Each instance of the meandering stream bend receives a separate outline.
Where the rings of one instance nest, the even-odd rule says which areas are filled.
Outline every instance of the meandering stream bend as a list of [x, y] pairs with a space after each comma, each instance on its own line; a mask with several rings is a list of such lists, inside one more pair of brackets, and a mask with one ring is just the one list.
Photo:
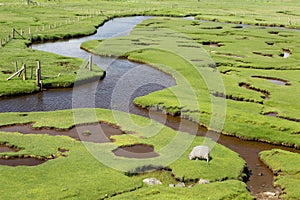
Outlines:
[[[175, 81], [168, 75], [147, 65], [142, 65], [125, 60], [95, 56], [93, 62], [106, 70], [107, 74], [106, 78], [100, 82], [90, 83], [76, 87], [76, 90], [81, 94], [76, 101], [82, 107], [95, 107], [112, 109], [113, 107], [110, 103], [112, 93], [115, 85], [124, 74], [129, 74], [125, 77], [129, 81], [138, 81], [143, 80], [152, 84], [145, 84], [131, 94], [131, 100], [138, 96], [142, 96], [161, 89], [175, 85]], [[222, 135], [217, 142], [239, 153], [243, 159], [244, 157], [250, 171], [250, 178], [247, 182], [248, 187], [253, 194], [265, 191], [274, 191], [273, 185], [273, 174], [258, 160], [258, 153], [263, 150], [278, 148], [298, 152], [297, 150], [263, 143], [246, 141], [236, 138]], [[80, 44], [85, 41], [95, 39], [103, 39], [128, 34], [135, 25], [149, 17], [126, 17], [112, 20], [104, 24], [104, 26], [100, 27], [95, 35], [66, 41], [60, 41], [52, 43], [38, 44], [32, 46], [33, 49], [46, 51], [62, 55], [87, 59], [90, 54], [80, 49]], [[72, 109], [72, 96], [73, 88], [68, 89], [58, 89], [45, 91], [41, 93], [16, 97], [6, 97], [0, 99], [0, 112], [19, 112], [42, 111], [47, 111], [65, 109]], [[155, 119], [177, 130], [180, 122], [181, 126], [185, 131], [194, 130], [193, 127], [198, 129], [197, 135], [205, 135], [206, 131], [194, 123], [183, 119], [167, 116], [157, 111]], [[125, 101], [124, 106], [131, 108], [128, 110], [124, 109], [123, 111], [128, 111], [132, 113], [148, 117], [148, 111], [136, 107], [132, 102]], [[85, 105], [86, 99], [95, 99], [93, 105]], [[138, 71], [133, 69], [138, 67]]]

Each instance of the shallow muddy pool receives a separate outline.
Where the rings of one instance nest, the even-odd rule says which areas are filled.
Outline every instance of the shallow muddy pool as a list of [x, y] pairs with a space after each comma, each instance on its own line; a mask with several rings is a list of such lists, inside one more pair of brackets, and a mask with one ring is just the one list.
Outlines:
[[0, 165], [4, 165], [13, 167], [20, 166], [36, 166], [44, 163], [48, 160], [44, 160], [33, 158], [18, 158], [4, 159], [0, 158]]
[[89, 142], [100, 143], [112, 142], [113, 141], [109, 138], [114, 135], [120, 135], [125, 134], [121, 129], [120, 131], [119, 127], [106, 123], [105, 123], [99, 122], [101, 123], [97, 123], [82, 125], [78, 125], [70, 129], [60, 129], [46, 128], [48, 127], [42, 128], [34, 128], [32, 127], [32, 123], [28, 124], [22, 124], [0, 127], [0, 131], [9, 132], [17, 132], [25, 134], [46, 134], [54, 136], [68, 136], [77, 140]]
[[125, 157], [130, 158], [150, 158], [159, 156], [159, 154], [154, 151], [154, 147], [150, 145], [144, 144], [137, 144], [130, 146], [126, 146], [120, 147], [112, 151], [117, 156]]

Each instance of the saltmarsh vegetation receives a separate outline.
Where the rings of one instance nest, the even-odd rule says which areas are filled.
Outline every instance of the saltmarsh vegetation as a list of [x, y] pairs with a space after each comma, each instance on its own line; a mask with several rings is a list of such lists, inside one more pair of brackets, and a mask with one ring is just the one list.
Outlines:
[[[15, 61], [25, 64], [35, 66], [35, 60], [41, 60], [44, 68], [48, 72], [44, 74], [46, 84], [45, 87], [64, 87], [71, 86], [74, 81], [74, 71], [78, 69], [83, 61], [73, 60], [69, 58], [61, 57], [59, 58], [69, 60], [63, 64], [52, 61], [58, 57], [51, 54], [32, 51], [22, 48], [32, 42], [72, 38], [91, 34], [95, 32], [97, 26], [114, 17], [130, 16], [135, 15], [170, 16], [194, 16], [199, 19], [238, 23], [252, 24], [274, 26], [282, 26], [294, 28], [300, 27], [300, 23], [297, 13], [299, 13], [299, 2], [295, 0], [283, 3], [279, 0], [270, 2], [262, 0], [254, 3], [247, 3], [236, 0], [224, 1], [223, 2], [206, 0], [197, 2], [193, 0], [177, 1], [129, 1], [125, 0], [119, 1], [80, 1], [76, 0], [68, 1], [50, 1], [42, 0], [35, 4], [26, 5], [26, 1], [8, 1], [2, 0], [0, 6], [1, 26], [0, 37], [2, 41], [3, 48], [0, 48], [1, 57], [0, 66], [1, 71], [0, 76], [1, 83], [0, 90], [0, 96], [34, 92], [39, 90], [30, 80], [24, 82], [18, 79], [7, 83], [5, 79], [16, 70], [14, 66]], [[24, 40], [16, 34], [17, 41], [11, 40], [15, 44], [10, 44], [5, 42], [10, 34], [14, 27], [19, 33], [23, 32]], [[95, 72], [91, 74], [87, 73], [88, 78], [99, 77], [103, 76], [102, 71], [94, 67]], [[266, 7], [270, 9], [263, 9]]]
[[[300, 117], [298, 112], [300, 108], [296, 101], [299, 97], [297, 90], [299, 83], [297, 78], [299, 53], [297, 49], [299, 42], [296, 38], [300, 35], [298, 31], [275, 29], [281, 32], [277, 35], [269, 34], [274, 28], [262, 29], [258, 27], [247, 27], [238, 30], [231, 24], [204, 22], [173, 18], [153, 18], [144, 21], [135, 28], [129, 36], [101, 41], [89, 41], [82, 44], [82, 48], [97, 54], [105, 55], [126, 56], [132, 60], [148, 63], [172, 75], [176, 80], [176, 86], [135, 99], [135, 103], [143, 107], [158, 107], [174, 115], [188, 115], [191, 119], [208, 126], [211, 115], [211, 99], [227, 98], [227, 110], [223, 132], [246, 139], [258, 140], [276, 144], [280, 144], [300, 148], [299, 126], [297, 121]], [[179, 55], [175, 55], [173, 50], [165, 51], [160, 45], [166, 41], [175, 41], [177, 52], [184, 52], [187, 48], [191, 52], [195, 52], [200, 48], [204, 48], [216, 63], [205, 68], [206, 61], [200, 55], [198, 60], [194, 58], [187, 61]], [[208, 92], [206, 83], [197, 73], [197, 69], [208, 70], [217, 67], [221, 73], [226, 94], [217, 90]], [[192, 99], [183, 80], [182, 76], [188, 81], [197, 97], [199, 106]], [[288, 81], [288, 85], [278, 85], [262, 78], [256, 76], [282, 79]], [[280, 55], [284, 49], [289, 49], [292, 53], [289, 58], [284, 58]], [[268, 112], [277, 112], [277, 117], [268, 116]], [[252, 52], [268, 53], [272, 56], [261, 55]], [[185, 103], [179, 102], [180, 98], [189, 99]], [[194, 40], [182, 39], [182, 35]], [[275, 43], [272, 45], [268, 45], [269, 40]], [[283, 38], [281, 34], [290, 36]], [[245, 83], [248, 87], [242, 87]], [[117, 44], [119, 48], [114, 48]], [[197, 120], [200, 115], [200, 121]]]
[[274, 185], [279, 186], [284, 189], [283, 190], [284, 194], [281, 196], [285, 199], [299, 199], [300, 193], [298, 188], [297, 187], [300, 183], [300, 166], [299, 162], [300, 156], [299, 154], [286, 151], [278, 149], [274, 149], [269, 151], [264, 151], [260, 153], [260, 158], [276, 175]]
[[[177, 183], [177, 181], [184, 181], [188, 184], [193, 184], [200, 179], [207, 179], [214, 183], [206, 185], [196, 185], [192, 188], [178, 189], [178, 198], [185, 199], [187, 194], [190, 198], [208, 197], [216, 199], [229, 199], [242, 197], [246, 199], [252, 199], [242, 180], [245, 163], [236, 153], [220, 145], [216, 145], [211, 152], [212, 159], [208, 165], [205, 161], [189, 161], [188, 154], [192, 147], [188, 148], [174, 163], [164, 167], [169, 169], [158, 172], [153, 172], [149, 174], [126, 176], [126, 172], [135, 170], [133, 163], [140, 163], [140, 159], [129, 159], [115, 156], [111, 150], [124, 145], [133, 145], [137, 143], [151, 144], [162, 157], [166, 156], [162, 148], [179, 134], [186, 139], [194, 137], [186, 133], [179, 133], [161, 124], [139, 116], [130, 115], [137, 125], [146, 126], [151, 122], [154, 125], [147, 129], [130, 127], [124, 127], [115, 120], [115, 114], [124, 115], [128, 114], [102, 109], [80, 109], [74, 111], [70, 110], [30, 113], [1, 113], [1, 126], [34, 122], [33, 127], [64, 128], [69, 128], [75, 126], [73, 113], [81, 115], [75, 123], [82, 124], [104, 121], [117, 125], [124, 131], [134, 132], [134, 134], [117, 136], [113, 136], [115, 143], [100, 143], [80, 142], [66, 136], [50, 136], [45, 134], [41, 135], [1, 132], [0, 137], [0, 143], [19, 148], [19, 152], [2, 152], [0, 157], [21, 157], [28, 156], [40, 158], [57, 157], [39, 165], [31, 167], [23, 166], [14, 167], [0, 166], [1, 176], [1, 199], [13, 199], [17, 198], [28, 199], [62, 198], [101, 199], [136, 190], [133, 194], [136, 198], [147, 193], [154, 199], [159, 192], [166, 198], [172, 198], [175, 188], [169, 189], [168, 183]], [[112, 161], [121, 160], [124, 172], [115, 170], [96, 160], [108, 156]], [[163, 185], [149, 188], [142, 184], [142, 178], [149, 176], [161, 178]], [[191, 146], [203, 143], [203, 137], [196, 137]], [[153, 137], [151, 136], [158, 127], [160, 131]], [[153, 164], [159, 167], [159, 163], [154, 160]], [[198, 194], [199, 190], [205, 190], [205, 193]], [[59, 149], [67, 150], [63, 154]], [[94, 117], [90, 117], [91, 113], [95, 113]]]
[[[201, 19], [235, 23], [238, 25], [231, 25], [171, 19], [169, 23], [162, 19], [157, 20], [162, 24], [157, 24], [155, 19], [149, 27], [164, 26], [183, 33], [194, 39], [208, 51], [223, 75], [227, 98], [233, 99], [227, 101], [228, 107], [224, 132], [240, 137], [299, 147], [299, 124], [291, 120], [299, 118], [299, 105], [295, 103], [299, 98], [296, 92], [300, 82], [297, 78], [299, 53], [298, 33], [280, 29], [261, 30], [257, 27], [244, 29], [238, 23], [299, 28], [299, 1], [293, 0], [284, 3], [280, 0], [268, 1], [263, 0], [252, 3], [236, 0], [202, 0], [198, 2], [193, 0], [175, 1], [171, 0], [157, 1], [81, 1], [77, 0], [65, 1], [39, 1], [39, 5], [26, 6], [19, 1], [1, 0], [0, 5], [1, 27], [0, 38], [7, 38], [13, 28], [24, 31], [25, 40], [18, 36], [1, 47], [0, 74], [0, 96], [33, 92], [38, 90], [33, 80], [23, 81], [18, 78], [6, 82], [7, 77], [15, 71], [14, 62], [25, 63], [30, 67], [36, 67], [36, 60], [41, 60], [44, 73], [43, 82], [50, 87], [72, 86], [76, 73], [83, 61], [28, 49], [26, 46], [32, 42], [71, 38], [95, 33], [97, 26], [114, 17], [137, 15], [168, 16], [193, 16], [197, 19]], [[91, 157], [79, 142], [65, 137], [53, 137], [1, 132], [1, 142], [18, 146], [23, 149], [16, 153], [8, 153], [0, 154], [15, 157], [26, 155], [32, 155], [44, 158], [53, 154], [59, 157], [36, 167], [12, 167], [1, 166], [1, 174], [7, 174], [0, 180], [4, 192], [0, 195], [5, 199], [20, 198], [24, 199], [65, 198], [103, 198], [142, 187], [140, 177], [127, 177], [122, 173], [108, 168]], [[198, 189], [201, 190], [201, 198], [221, 199], [250, 198], [243, 183], [237, 180], [229, 180], [191, 188], [178, 188], [175, 198], [199, 198]], [[66, 111], [45, 113], [30, 113], [26, 116], [18, 113], [0, 115], [0, 123], [4, 125], [18, 123], [36, 122], [34, 126], [45, 126], [61, 128], [68, 128], [74, 124], [70, 112]], [[156, 42], [151, 34], [150, 48], [139, 51], [130, 52], [126, 55], [131, 59], [149, 63], [165, 71], [173, 67], [177, 70], [188, 65], [179, 58], [164, 52], [151, 49], [151, 45]], [[223, 179], [240, 179], [243, 162], [231, 152], [218, 145], [212, 153], [215, 159], [228, 154], [221, 163], [234, 165], [234, 170], [227, 168], [221, 170], [217, 163], [212, 164], [215, 171], [211, 174], [205, 165], [198, 166], [201, 172], [214, 177], [206, 177], [216, 181]], [[203, 82], [193, 79], [193, 73], [184, 67], [185, 74], [195, 90], [200, 103], [200, 108], [193, 105], [186, 105], [185, 114], [196, 119], [201, 115], [201, 123], [208, 125], [211, 115], [209, 95], [204, 92]], [[163, 90], [135, 100], [138, 105], [162, 107], [172, 113], [184, 112], [171, 90]], [[173, 188], [158, 186], [149, 191], [147, 187], [115, 197], [118, 198], [139, 197], [150, 194], [152, 198], [172, 198]], [[115, 145], [129, 145], [136, 142], [153, 144], [157, 151], [163, 144], [163, 140], [172, 135], [172, 131], [166, 129], [166, 136], [159, 134], [158, 139], [152, 138], [142, 139], [125, 135], [116, 137]], [[170, 167], [176, 171], [177, 177], [204, 178], [186, 174], [185, 166], [181, 163], [187, 158], [183, 156]], [[120, 47], [142, 45], [150, 41], [143, 37], [139, 42], [133, 33], [125, 41], [115, 40]], [[252, 76], [272, 77], [286, 80], [292, 85], [286, 86], [275, 85], [264, 79], [253, 78]], [[267, 91], [271, 96], [267, 102], [261, 92], [245, 89], [238, 86], [246, 83], [252, 87]], [[114, 148], [113, 144], [104, 145], [98, 144], [89, 144], [96, 149], [103, 148], [109, 153]], [[97, 119], [114, 123], [110, 114], [106, 115], [107, 111], [99, 110], [103, 117]], [[82, 46], [94, 52], [98, 42], [91, 42]], [[179, 84], [172, 89], [179, 95], [187, 95]], [[62, 157], [57, 148], [64, 148], [69, 150], [67, 157]], [[116, 53], [101, 48], [96, 53], [111, 55]], [[263, 115], [272, 112], [286, 119], [282, 119]], [[100, 70], [86, 76], [100, 76], [104, 73]], [[291, 53], [287, 59], [283, 58], [285, 49]], [[80, 123], [96, 122], [88, 119]], [[202, 138], [197, 138], [194, 143], [201, 142]], [[29, 28], [33, 36], [30, 42]], [[109, 45], [113, 40], [103, 42]], [[172, 178], [166, 174], [169, 183]], [[139, 29], [145, 28], [144, 22]], [[220, 192], [216, 192], [216, 188], [220, 188]], [[84, 189], [80, 183], [85, 183]], [[147, 29], [143, 34], [147, 35]]]

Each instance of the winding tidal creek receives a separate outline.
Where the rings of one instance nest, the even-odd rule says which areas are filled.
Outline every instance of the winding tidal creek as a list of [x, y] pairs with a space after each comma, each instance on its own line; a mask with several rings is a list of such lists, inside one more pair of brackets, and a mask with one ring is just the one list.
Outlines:
[[[76, 105], [80, 105], [80, 107], [90, 107], [114, 109], [114, 105], [111, 105], [112, 94], [116, 95], [120, 99], [125, 98], [123, 94], [115, 94], [115, 85], [120, 79], [124, 79], [131, 84], [143, 85], [130, 93], [130, 100], [124, 99], [124, 106], [118, 107], [120, 110], [144, 116], [149, 117], [149, 111], [135, 106], [132, 101], [135, 97], [147, 95], [152, 92], [176, 85], [175, 80], [169, 75], [147, 65], [135, 63], [124, 59], [120, 59], [97, 56], [93, 56], [93, 62], [99, 66], [106, 70], [106, 77], [98, 82], [89, 83], [82, 85], [76, 87]], [[254, 194], [266, 191], [275, 191], [273, 184], [273, 174], [259, 159], [257, 154], [261, 151], [277, 148], [300, 153], [300, 151], [295, 149], [267, 144], [259, 142], [246, 141], [233, 137], [221, 135], [217, 142], [238, 153], [246, 161], [249, 172], [249, 178], [246, 182], [249, 190]], [[65, 41], [61, 41], [38, 44], [31, 45], [32, 49], [50, 52], [61, 55], [66, 56], [88, 59], [90, 54], [80, 49], [80, 44], [85, 41], [98, 39], [105, 39], [114, 37], [127, 35], [137, 24], [150, 17], [144, 17], [139, 16], [135, 17], [127, 17], [110, 20], [98, 29], [97, 33], [91, 36]], [[67, 88], [65, 89], [51, 89], [40, 93], [15, 97], [4, 97], [0, 99], [0, 112], [19, 112], [42, 111], [49, 111], [75, 108], [73, 103], [74, 97], [73, 92], [74, 88]], [[176, 130], [181, 126], [181, 130], [188, 132], [194, 128], [198, 130], [197, 135], [205, 136], [207, 130], [192, 122], [178, 117], [168, 116], [160, 112], [152, 112], [151, 116], [155, 115], [155, 119]], [[85, 103], [87, 102], [94, 102], [93, 104]]]

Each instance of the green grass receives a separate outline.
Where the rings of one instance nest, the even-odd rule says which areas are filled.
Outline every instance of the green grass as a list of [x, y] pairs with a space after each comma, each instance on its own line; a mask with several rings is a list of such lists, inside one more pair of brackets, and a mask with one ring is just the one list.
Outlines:
[[[3, 46], [0, 50], [1, 54], [0, 70], [11, 75], [14, 71], [14, 61], [25, 62], [27, 65], [34, 66], [37, 59], [41, 59], [46, 64], [45, 69], [49, 69], [44, 76], [49, 77], [54, 80], [45, 80], [45, 87], [67, 87], [72, 85], [74, 81], [73, 72], [69, 67], [78, 69], [81, 63], [72, 59], [68, 58], [70, 63], [73, 62], [75, 66], [61, 66], [57, 63], [53, 63], [53, 59], [58, 59], [54, 55], [47, 53], [35, 52], [24, 49], [24, 44], [29, 44], [30, 32], [32, 36], [33, 41], [42, 41], [62, 39], [77, 37], [91, 34], [95, 32], [97, 26], [114, 17], [138, 15], [161, 16], [196, 16], [196, 18], [201, 19], [239, 23], [241, 22], [250, 24], [286, 26], [291, 28], [300, 27], [299, 10], [299, 2], [295, 0], [283, 3], [279, 0], [270, 2], [263, 0], [247, 3], [247, 9], [245, 10], [245, 3], [238, 0], [227, 0], [222, 2], [206, 0], [197, 2], [193, 0], [177, 1], [163, 0], [165, 1], [129, 1], [125, 0], [119, 1], [82, 1], [78, 0], [66, 1], [48, 1], [44, 0], [38, 1], [40, 5], [26, 5], [26, 1], [12, 1], [2, 0], [0, 8], [0, 38], [3, 42]], [[37, 92], [38, 88], [34, 86], [31, 81], [16, 81], [6, 82], [7, 74], [0, 73], [0, 95], [13, 95], [23, 93], [28, 93]], [[23, 31], [25, 40], [16, 41], [11, 40], [6, 44], [4, 41], [11, 33], [13, 27], [19, 32]], [[261, 63], [268, 63], [268, 67], [274, 68], [278, 67], [275, 60], [271, 63], [266, 59], [253, 55], [254, 59], [260, 58]], [[274, 35], [274, 39], [279, 38], [278, 42], [279, 48], [282, 37], [287, 35], [285, 31], [281, 31], [278, 37]], [[54, 77], [59, 73], [64, 73], [65, 77], [61, 78]], [[229, 58], [220, 58], [223, 56], [215, 55], [222, 60], [233, 60]], [[87, 78], [94, 78], [95, 74], [87, 74]], [[246, 64], [237, 62], [236, 64], [243, 66]], [[294, 51], [298, 51], [296, 47], [292, 45]], [[232, 46], [241, 47], [240, 43]], [[263, 52], [270, 52], [267, 47]], [[96, 76], [98, 77], [102, 75], [100, 71]], [[226, 47], [224, 47], [224, 52], [227, 52]], [[288, 19], [291, 19], [291, 23], [288, 23]], [[17, 34], [16, 38], [21, 39]], [[278, 56], [278, 51], [275, 52]], [[271, 9], [264, 9], [266, 7]]]
[[[280, 29], [270, 29], [264, 30], [257, 27], [242, 29], [232, 28], [236, 25], [180, 20], [167, 20], [163, 19], [148, 20], [137, 27], [127, 38], [85, 43], [84, 46], [91, 51], [100, 44], [97, 53], [107, 55], [125, 54], [130, 59], [149, 63], [162, 70], [176, 77], [177, 86], [136, 99], [135, 103], [145, 107], [159, 107], [172, 114], [180, 112], [190, 119], [209, 126], [212, 110], [211, 100], [224, 103], [220, 98], [210, 97], [204, 81], [213, 81], [210, 69], [200, 67], [204, 64], [212, 64], [212, 62], [187, 62], [180, 58], [181, 53], [190, 60], [195, 56], [182, 48], [165, 48], [158, 42], [173, 36], [165, 32], [159, 32], [157, 28], [166, 27], [177, 33], [174, 38], [186, 45], [193, 45], [200, 46], [205, 50], [200, 55], [207, 59], [205, 52], [215, 61], [220, 71], [228, 73], [221, 75], [227, 94], [244, 101], [227, 100], [227, 113], [223, 130], [225, 134], [235, 135], [239, 137], [292, 146], [299, 148], [300, 142], [299, 133], [299, 123], [261, 115], [268, 112], [277, 112], [279, 116], [299, 119], [298, 88], [299, 33]], [[89, 35], [95, 32], [97, 26], [114, 17], [138, 15], [163, 16], [194, 16], [198, 19], [212, 20], [216, 21], [296, 28], [300, 27], [299, 14], [300, 8], [299, 1], [295, 0], [284, 1], [278, 0], [271, 1], [259, 0], [251, 2], [236, 0], [202, 0], [198, 2], [194, 0], [174, 1], [169, 0], [157, 1], [105, 1], [90, 0], [52, 1], [40, 0], [38, 6], [26, 6], [24, 1], [14, 1], [0, 0], [0, 39], [7, 38], [13, 28], [24, 31], [24, 40], [18, 36], [1, 47], [0, 74], [0, 96], [37, 92], [38, 88], [34, 84], [34, 80], [23, 81], [19, 78], [9, 81], [5, 79], [15, 71], [14, 61], [23, 62], [29, 67], [36, 67], [37, 58], [42, 61], [43, 81], [46, 87], [70, 87], [74, 82], [78, 70], [84, 61], [32, 50], [26, 47], [29, 43], [29, 28], [34, 41], [56, 40]], [[196, 194], [205, 199], [251, 199], [243, 183], [237, 180], [243, 176], [242, 171], [245, 163], [234, 153], [218, 144], [212, 151], [213, 161], [208, 165], [204, 162], [195, 162], [191, 165], [187, 164], [187, 151], [180, 155], [178, 160], [170, 165], [173, 174], [180, 179], [208, 178], [216, 182], [191, 188], [176, 188], [176, 193], [165, 185], [152, 188], [144, 187], [138, 177], [129, 177], [100, 163], [92, 157], [80, 143], [65, 137], [57, 137], [30, 135], [23, 136], [17, 133], [8, 133], [0, 132], [0, 140], [23, 148], [20, 152], [0, 154], [15, 157], [26, 155], [37, 157], [47, 157], [54, 154], [60, 157], [35, 167], [0, 167], [1, 174], [5, 174], [1, 180], [1, 199], [62, 199], [96, 199], [127, 192], [115, 198], [141, 198], [147, 195], [151, 198], [178, 199], [194, 198]], [[119, 125], [125, 130], [138, 132], [141, 137], [115, 136], [116, 142], [112, 144], [99, 144], [84, 143], [99, 159], [113, 157], [111, 150], [119, 146], [137, 143], [145, 143], [154, 145], [156, 151], [163, 155], [163, 148], [176, 134], [169, 129], [155, 123], [148, 128], [149, 121], [132, 115], [131, 117], [139, 126], [118, 121]], [[19, 123], [35, 122], [34, 127], [44, 126], [62, 128], [68, 128], [77, 123], [94, 122], [100, 120], [116, 123], [110, 111], [97, 110], [95, 116], [91, 115], [91, 110], [77, 110], [75, 123], [72, 111], [61, 111], [45, 113], [30, 113], [24, 117], [20, 113], [0, 114], [0, 125]], [[299, 197], [295, 189], [299, 182], [297, 175], [286, 175], [276, 181], [286, 186], [287, 198]], [[238, 85], [241, 81], [270, 92], [270, 100], [264, 101], [259, 92], [242, 89]], [[290, 86], [278, 86], [265, 80], [250, 77], [254, 75], [258, 75], [279, 78], [289, 81]], [[84, 72], [81, 80], [102, 76], [103, 71], [98, 69], [93, 72]], [[292, 55], [285, 60], [280, 55], [283, 47], [292, 50]], [[225, 46], [213, 48], [201, 44], [208, 41], [217, 42]], [[191, 65], [197, 65], [207, 77], [206, 80], [195, 75], [197, 71]], [[61, 157], [56, 148], [69, 148], [68, 157]], [[140, 163], [126, 161], [123, 169], [130, 170]], [[191, 141], [190, 136], [184, 133], [177, 136], [178, 141]], [[160, 177], [167, 182], [174, 181], [169, 175], [148, 175]], [[201, 144], [204, 138], [196, 138], [191, 145]], [[194, 43], [190, 41], [178, 36], [187, 36], [194, 39]], [[197, 99], [192, 93], [187, 91], [186, 87], [192, 87]], [[217, 91], [223, 87], [211, 87], [210, 92]], [[273, 58], [252, 53], [272, 54]], [[149, 28], [158, 31], [156, 35], [148, 32]], [[279, 31], [279, 34], [271, 34], [267, 31]], [[143, 43], [151, 45], [145, 50]], [[143, 188], [133, 192], [128, 192], [139, 187]], [[223, 179], [236, 179], [219, 182]], [[158, 46], [161, 51], [154, 51]], [[266, 42], [275, 44], [268, 46]], [[196, 50], [191, 46], [188, 50]], [[153, 137], [153, 133], [160, 133]], [[121, 114], [120, 118], [127, 117]], [[223, 29], [211, 29], [216, 27]], [[162, 33], [163, 37], [157, 34]]]
[[244, 183], [236, 181], [223, 181], [225, 182], [214, 183], [202, 185], [197, 185], [191, 188], [169, 188], [162, 186], [146, 187], [133, 192], [122, 194], [112, 198], [113, 199], [172, 199], [229, 199], [253, 199], [244, 188]]
[[[86, 199], [104, 198], [105, 194], [109, 196], [131, 191], [142, 186], [142, 178], [155, 176], [164, 182], [164, 187], [160, 188], [166, 197], [171, 198], [174, 192], [168, 189], [168, 183], [176, 181], [172, 176], [188, 183], [193, 183], [201, 178], [208, 179], [212, 182], [209, 186], [196, 186], [190, 190], [193, 194], [205, 187], [207, 192], [202, 196], [208, 198], [210, 191], [218, 191], [215, 198], [225, 198], [241, 196], [251, 198], [245, 187], [245, 184], [240, 182], [243, 177], [243, 170], [246, 164], [236, 153], [218, 144], [211, 151], [211, 160], [208, 164], [204, 161], [190, 161], [187, 157], [193, 146], [203, 144], [203, 137], [195, 138], [187, 133], [177, 132], [161, 124], [139, 116], [129, 115], [134, 120], [135, 125], [118, 121], [118, 117], [124, 118], [127, 114], [103, 109], [77, 109], [48, 112], [16, 113], [0, 113], [1, 126], [34, 122], [34, 127], [63, 128], [69, 128], [76, 124], [90, 123], [100, 121], [104, 121], [118, 125], [124, 131], [136, 132], [135, 134], [114, 136], [115, 143], [107, 143], [99, 144], [86, 142], [82, 143], [65, 136], [35, 135], [31, 134], [25, 135], [18, 133], [0, 132], [0, 143], [17, 147], [22, 150], [15, 152], [1, 152], [0, 157], [20, 157], [27, 156], [39, 158], [48, 158], [55, 154], [56, 158], [40, 165], [32, 167], [21, 166], [17, 167], [0, 166], [2, 176], [1, 181], [2, 199], [16, 199], [21, 197], [25, 199], [73, 198]], [[115, 156], [111, 151], [119, 146], [136, 144], [137, 143], [151, 144], [160, 155], [158, 158], [144, 159], [131, 159]], [[137, 168], [150, 165], [161, 166], [170, 168], [172, 172], [153, 172], [144, 174], [140, 176], [125, 176], [125, 172], [133, 171]], [[64, 158], [58, 148], [69, 150]], [[137, 191], [138, 195], [143, 194], [144, 189]], [[179, 189], [177, 195], [182, 195], [183, 190]], [[187, 144], [187, 149], [180, 149]], [[226, 194], [222, 194], [224, 190], [228, 190]], [[158, 132], [153, 136], [154, 131]], [[232, 181], [222, 181], [228, 179]]]
[[[297, 73], [299, 69], [297, 63], [300, 53], [295, 49], [300, 43], [295, 39], [299, 32], [283, 30], [292, 36], [284, 39], [270, 34], [268, 29], [259, 29], [255, 27], [251, 27], [238, 31], [234, 30], [230, 24], [222, 24], [210, 22], [198, 22], [173, 18], [152, 18], [141, 23], [128, 36], [101, 41], [90, 41], [83, 43], [82, 47], [96, 54], [122, 56], [126, 56], [131, 60], [147, 63], [171, 75], [175, 78], [177, 85], [167, 89], [155, 92], [145, 96], [136, 98], [134, 102], [138, 105], [144, 107], [158, 107], [173, 115], [181, 112], [181, 116], [189, 116], [190, 119], [214, 129], [210, 124], [212, 109], [219, 109], [219, 114], [222, 115], [222, 104], [226, 109], [226, 117], [223, 129], [224, 133], [247, 139], [256, 140], [299, 148], [300, 144], [299, 130], [299, 123], [288, 120], [263, 115], [269, 112], [277, 112], [282, 117], [299, 119], [299, 106], [296, 102], [299, 96], [296, 92], [299, 85]], [[288, 44], [284, 47], [292, 49], [292, 56], [286, 59], [279, 56], [269, 58], [254, 54], [251, 52], [262, 51], [261, 46], [268, 48], [276, 55], [280, 53], [283, 43]], [[265, 76], [287, 80], [290, 85], [286, 86], [277, 85], [266, 80], [252, 77], [253, 76]], [[244, 89], [238, 85], [245, 82], [255, 88], [269, 92], [270, 100], [264, 100], [260, 92]], [[225, 101], [218, 97], [210, 96], [208, 91], [224, 93], [234, 99], [239, 99], [239, 101], [229, 99]], [[243, 58], [225, 58], [213, 52], [221, 52], [228, 54], [245, 56]], [[208, 64], [212, 64], [215, 60], [221, 73], [214, 73], [209, 67], [202, 67]], [[219, 47], [209, 47], [202, 43], [206, 41], [218, 42], [225, 46]], [[278, 41], [278, 45], [268, 46], [264, 41]], [[249, 38], [241, 43], [237, 38], [246, 36]], [[222, 25], [222, 29], [202, 29], [209, 27], [217, 27]], [[220, 103], [220, 107], [213, 107], [212, 101]], [[247, 63], [247, 66], [240, 66], [239, 62]]]
[[297, 187], [300, 183], [300, 175], [299, 177], [300, 170], [300, 166], [299, 161], [300, 157], [299, 154], [281, 150], [275, 149], [268, 151], [264, 151], [260, 153], [260, 157], [263, 162], [276, 174], [275, 183], [275, 185], [280, 186], [283, 190], [283, 195], [280, 196], [284, 199], [286, 199], [295, 200], [300, 198], [300, 193], [298, 187]]
[[[82, 81], [92, 79], [96, 79], [98, 80], [104, 76], [104, 71], [97, 66], [93, 66], [93, 72], [83, 68], [86, 61], [79, 59], [71, 58], [34, 50], [27, 48], [22, 40], [13, 40], [4, 47], [6, 48], [0, 48], [1, 56], [0, 67], [1, 71], [0, 76], [0, 96], [8, 95], [12, 95], [36, 92], [40, 90], [35, 84], [36, 75], [35, 71], [37, 67], [37, 60], [40, 60], [42, 71], [42, 82], [44, 88], [71, 87], [77, 81]], [[21, 69], [23, 63], [25, 63], [27, 68], [27, 80], [23, 82], [22, 77], [15, 76], [12, 80], [8, 81], [6, 79], [16, 72], [15, 64], [16, 60], [18, 63], [18, 69]], [[32, 74], [30, 73], [32, 68]]]
[[31, 167], [22, 166], [16, 167], [0, 166], [1, 176], [1, 199], [79, 199], [95, 199], [104, 198], [107, 193], [109, 196], [131, 190], [142, 186], [141, 182], [132, 179], [126, 176], [122, 173], [107, 167], [96, 160], [81, 143], [66, 137], [53, 137], [46, 135], [28, 135], [24, 136], [17, 133], [5, 133], [1, 132], [1, 142], [6, 141], [10, 143], [24, 148], [20, 153], [24, 152], [36, 155], [41, 154], [45, 156], [49, 154], [57, 154], [57, 148], [61, 148], [68, 149], [67, 157], [60, 156], [54, 160], [50, 160], [43, 164], [37, 166]]

